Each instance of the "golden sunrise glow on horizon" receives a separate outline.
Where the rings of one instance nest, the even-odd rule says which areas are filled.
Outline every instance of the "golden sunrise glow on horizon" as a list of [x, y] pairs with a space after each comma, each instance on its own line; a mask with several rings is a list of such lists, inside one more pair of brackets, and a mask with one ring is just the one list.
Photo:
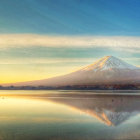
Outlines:
[[[79, 58], [53, 59], [49, 59], [31, 58], [18, 59], [13, 58], [15, 59], [1, 59], [0, 65], [2, 66], [1, 69], [0, 78], [1, 76], [0, 83], [1, 84], [10, 83], [23, 82], [36, 80], [40, 80], [50, 78], [67, 74], [75, 71], [92, 64], [97, 60], [99, 59], [95, 58], [97, 59], [89, 58]], [[134, 61], [138, 61], [139, 59], [138, 60], [134, 58]], [[126, 60], [129, 61], [129, 60], [130, 59]]]
[[22, 82], [36, 80], [40, 80], [54, 77], [62, 75], [67, 74], [74, 71], [78, 69], [78, 67], [63, 67], [63, 71], [61, 67], [56, 69], [57, 68], [51, 68], [47, 67], [49, 68], [42, 67], [42, 69], [36, 67], [35, 69], [35, 67], [31, 69], [19, 69], [21, 68], [17, 69], [18, 68], [12, 69], [14, 71], [8, 70], [5, 72], [3, 70], [2, 74], [0, 74], [1, 79], [0, 80], [0, 84], [11, 83]]

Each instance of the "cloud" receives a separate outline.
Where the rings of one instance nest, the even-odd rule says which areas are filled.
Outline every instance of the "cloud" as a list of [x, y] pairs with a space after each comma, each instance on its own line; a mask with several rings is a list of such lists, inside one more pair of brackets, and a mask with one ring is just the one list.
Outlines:
[[[44, 64], [48, 66], [51, 64], [53, 64], [55, 65], [53, 66], [57, 66], [54, 64], [61, 64], [59, 65], [63, 66], [62, 65], [66, 66], [64, 65], [68, 66], [65, 64], [73, 63], [71, 64], [81, 65], [81, 67], [87, 65], [88, 65], [95, 62], [96, 61], [100, 59], [98, 58], [64, 58], [66, 59], [62, 58], [12, 58], [8, 59], [1, 59], [0, 61], [0, 65], [34, 65], [39, 64], [43, 65], [41, 64], [45, 65]], [[122, 58], [122, 60], [126, 61], [126, 62], [131, 60], [132, 62], [134, 61], [138, 61], [139, 63], [140, 59], [140, 58], [130, 57], [132, 58]], [[139, 66], [140, 67], [139, 65], [136, 66]]]
[[94, 58], [64, 58], [66, 59], [62, 58], [11, 58], [9, 59], [1, 59], [0, 61], [0, 65], [19, 64], [23, 64], [21, 65], [26, 64], [52, 64], [61, 63], [59, 64], [68, 63], [94, 63], [92, 62], [97, 60], [97, 57], [96, 59]]
[[0, 34], [0, 48], [4, 48], [27, 47], [33, 47], [38, 46], [47, 47], [62, 48], [60, 47], [70, 48], [74, 48], [72, 47], [79, 48], [96, 48], [98, 47], [103, 48], [120, 49], [125, 49], [128, 51], [136, 51], [137, 48], [139, 52], [140, 50], [140, 37], [126, 36], [52, 36], [36, 34]]

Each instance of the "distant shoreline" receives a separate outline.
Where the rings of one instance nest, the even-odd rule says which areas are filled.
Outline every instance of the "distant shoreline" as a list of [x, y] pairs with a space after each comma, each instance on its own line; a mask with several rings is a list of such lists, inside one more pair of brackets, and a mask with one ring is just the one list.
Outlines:
[[128, 85], [122, 84], [118, 84], [114, 85], [83, 85], [67, 86], [57, 86], [53, 87], [49, 86], [0, 86], [0, 90], [140, 90], [140, 85], [138, 84], [134, 85], [136, 84], [132, 85], [134, 84], [126, 84]]

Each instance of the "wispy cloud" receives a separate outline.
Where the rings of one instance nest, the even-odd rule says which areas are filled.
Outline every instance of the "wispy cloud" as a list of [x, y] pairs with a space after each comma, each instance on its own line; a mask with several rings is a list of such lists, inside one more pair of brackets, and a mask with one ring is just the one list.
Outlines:
[[23, 64], [21, 65], [26, 64], [53, 64], [60, 63], [62, 64], [65, 63], [63, 64], [68, 63], [92, 63], [98, 59], [96, 58], [97, 59], [91, 58], [64, 58], [66, 59], [62, 58], [11, 58], [9, 59], [1, 59], [0, 61], [0, 65], [4, 65], [2, 64], [6, 65], [9, 64], [7, 65], [12, 64]]
[[94, 48], [98, 47], [102, 48], [121, 49], [125, 49], [129, 51], [135, 51], [135, 49], [140, 49], [140, 37], [126, 36], [53, 36], [34, 34], [0, 34], [0, 48], [4, 48], [21, 47], [31, 47], [36, 46], [49, 47], [62, 48], [60, 47], [70, 48], [74, 47], [81, 48]]
[[[60, 64], [62, 65], [60, 66], [65, 65], [71, 63], [74, 65], [75, 64], [79, 66], [81, 65], [82, 66], [87, 65], [93, 63], [98, 60], [100, 59], [98, 58], [64, 58], [66, 59], [62, 58], [11, 58], [9, 59], [1, 59], [0, 61], [0, 65], [21, 65], [19, 64], [25, 65], [29, 65], [27, 64], [32, 65], [41, 64], [45, 65], [43, 64], [50, 66], [48, 65], [52, 64], [55, 66], [57, 66], [53, 64]], [[140, 61], [140, 58], [134, 58], [136, 57], [132, 58], [134, 57], [130, 58], [122, 58], [122, 60], [126, 61], [126, 62], [131, 60], [132, 62], [136, 61]], [[139, 66], [138, 64], [137, 66]]]

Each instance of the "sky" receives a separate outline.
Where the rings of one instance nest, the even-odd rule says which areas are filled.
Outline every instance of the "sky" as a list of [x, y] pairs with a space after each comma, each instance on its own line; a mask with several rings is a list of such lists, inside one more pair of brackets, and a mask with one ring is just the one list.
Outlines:
[[0, 83], [6, 83], [44, 79], [72, 72], [94, 62], [100, 58], [108, 55], [112, 55], [121, 59], [133, 65], [140, 66], [140, 1], [138, 0], [22, 0], [1, 0], [0, 5], [0, 78]]

